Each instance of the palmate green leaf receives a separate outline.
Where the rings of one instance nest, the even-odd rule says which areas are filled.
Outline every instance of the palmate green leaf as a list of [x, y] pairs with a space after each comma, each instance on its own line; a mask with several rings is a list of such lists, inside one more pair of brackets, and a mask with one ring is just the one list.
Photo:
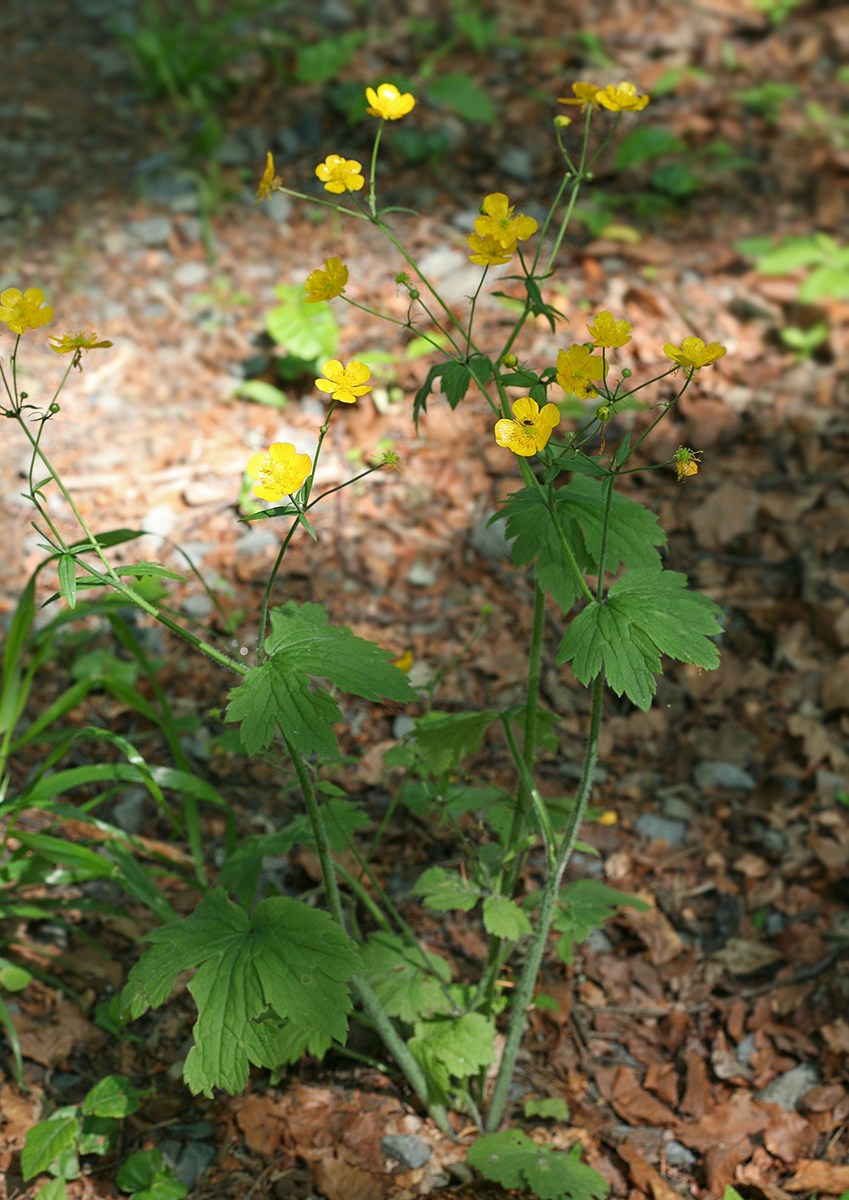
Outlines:
[[704, 595], [686, 590], [687, 577], [675, 572], [645, 569], [629, 571], [611, 587], [604, 602], [590, 604], [573, 620], [560, 644], [557, 663], [570, 662], [576, 678], [586, 686], [603, 666], [607, 682], [617, 695], [626, 694], [631, 701], [644, 711], [648, 709], [656, 689], [656, 676], [661, 670], [661, 655], [665, 655], [707, 669], [714, 669], [719, 663], [719, 651], [710, 638], [721, 632], [721, 610]]
[[493, 936], [515, 941], [523, 936], [531, 934], [532, 928], [529, 918], [516, 902], [504, 895], [496, 894], [487, 897], [483, 904], [483, 923], [486, 930]]
[[614, 915], [618, 906], [628, 906], [645, 912], [650, 906], [638, 898], [612, 888], [598, 880], [582, 879], [570, 883], [560, 890], [557, 909], [552, 927], [563, 935], [557, 946], [557, 952], [564, 962], [571, 964], [574, 946], [583, 941], [594, 928], [599, 928]]
[[339, 339], [339, 328], [331, 306], [308, 303], [302, 286], [290, 285], [281, 285], [273, 289], [282, 303], [269, 311], [266, 317], [266, 330], [277, 346], [284, 347], [288, 355], [310, 362], [334, 358], [337, 352]]
[[[581, 593], [580, 583], [557, 532], [554, 519], [546, 505], [544, 495], [537, 488], [527, 488], [509, 496], [503, 508], [491, 519], [490, 523], [500, 519], [506, 519], [506, 537], [511, 543], [511, 554], [516, 567], [528, 565], [536, 559], [535, 574], [540, 587], [553, 598], [564, 612], [568, 612]], [[581, 572], [591, 571], [593, 565], [577, 526], [568, 521], [563, 533]]]
[[483, 893], [480, 889], [463, 878], [456, 872], [439, 867], [434, 867], [425, 871], [410, 890], [412, 894], [422, 896], [425, 905], [438, 911], [449, 911], [459, 909], [463, 911], [470, 911], [481, 897]]
[[248, 672], [239, 686], [229, 692], [228, 720], [240, 722], [240, 736], [247, 751], [253, 754], [270, 745], [277, 724], [305, 755], [314, 753], [333, 758], [338, 757], [338, 748], [332, 724], [342, 718], [337, 704], [326, 692], [309, 688], [308, 676], [327, 678], [343, 690], [374, 701], [384, 698], [404, 702], [418, 699], [404, 672], [392, 664], [392, 653], [353, 634], [348, 628], [328, 624], [324, 606], [310, 603], [299, 606], [292, 601], [270, 611], [271, 632], [265, 643], [267, 661]]
[[414, 1022], [414, 1035], [408, 1042], [409, 1049], [441, 1093], [445, 1095], [450, 1087], [450, 1079], [462, 1080], [491, 1065], [495, 1060], [495, 1023], [480, 1013], [472, 1012], [459, 1017], [453, 1016], [436, 1017], [430, 1020]]
[[497, 710], [484, 710], [480, 712], [451, 714], [433, 711], [417, 719], [413, 744], [416, 758], [430, 775], [439, 776], [448, 771], [456, 769], [464, 759], [478, 751], [488, 727], [501, 716]]
[[211, 1095], [214, 1086], [237, 1093], [246, 1086], [250, 1061], [264, 1063], [270, 1042], [263, 1027], [269, 1015], [309, 1032], [339, 1041], [345, 1039], [351, 1003], [347, 982], [360, 963], [353, 943], [328, 915], [287, 897], [272, 897], [259, 903], [250, 915], [229, 900], [222, 888], [209, 891], [190, 917], [147, 934], [152, 948], [131, 971], [122, 996], [123, 1013], [132, 1019], [168, 998], [178, 971], [198, 968], [188, 987], [197, 1003], [198, 1017], [194, 1030], [195, 1043], [185, 1063], [184, 1078], [192, 1091]]
[[609, 1191], [609, 1184], [599, 1173], [580, 1161], [581, 1147], [576, 1144], [569, 1153], [554, 1150], [548, 1146], [539, 1146], [518, 1129], [486, 1135], [474, 1143], [467, 1152], [466, 1161], [486, 1178], [496, 1182], [506, 1189], [529, 1189], [541, 1200], [604, 1200]]
[[412, 1025], [417, 1019], [451, 1011], [451, 1004], [441, 984], [449, 984], [452, 973], [447, 962], [439, 956], [423, 949], [409, 946], [398, 936], [384, 932], [376, 932], [370, 936], [362, 952], [363, 975], [388, 1014]]

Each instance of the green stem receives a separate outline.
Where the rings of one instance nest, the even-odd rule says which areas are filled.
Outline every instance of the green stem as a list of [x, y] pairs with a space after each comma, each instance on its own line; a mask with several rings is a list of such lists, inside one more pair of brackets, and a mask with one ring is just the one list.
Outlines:
[[[411, 1086], [441, 1131], [449, 1136], [453, 1136], [444, 1106], [429, 1099], [428, 1082], [424, 1072], [365, 979], [355, 975], [351, 980], [353, 994], [369, 1018]], [[345, 929], [345, 921], [337, 877], [317, 794], [305, 762], [299, 750], [284, 734], [286, 747], [298, 778], [316, 845], [331, 914], [341, 929]]]
[[589, 735], [582, 776], [573, 808], [556, 856], [554, 868], [548, 873], [528, 955], [514, 994], [505, 1046], [485, 1122], [485, 1132], [494, 1132], [498, 1129], [507, 1099], [526, 1022], [527, 1012], [532, 1003], [536, 983], [556, 909], [561, 880], [572, 853], [591, 792], [597, 758], [603, 695], [603, 676], [600, 671], [593, 683], [593, 703]]

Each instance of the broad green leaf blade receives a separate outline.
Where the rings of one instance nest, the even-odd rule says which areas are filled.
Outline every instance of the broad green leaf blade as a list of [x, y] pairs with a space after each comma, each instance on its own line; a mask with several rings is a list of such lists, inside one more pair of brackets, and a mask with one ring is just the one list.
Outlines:
[[479, 86], [471, 76], [464, 72], [452, 72], [428, 83], [427, 88], [428, 99], [436, 104], [441, 105], [458, 113], [465, 120], [494, 125], [496, 121], [496, 112], [490, 95]]
[[246, 380], [236, 391], [234, 395], [270, 407], [275, 408], [281, 411], [287, 407], [289, 402], [287, 394], [272, 384], [258, 379]]
[[537, 1117], [544, 1120], [551, 1119], [566, 1121], [569, 1117], [569, 1108], [566, 1102], [560, 1097], [546, 1097], [538, 1099], [533, 1099], [525, 1101], [523, 1106], [525, 1118]]
[[80, 1127], [80, 1110], [74, 1107], [67, 1107], [57, 1111], [49, 1120], [40, 1122], [31, 1128], [26, 1135], [24, 1147], [21, 1153], [21, 1166], [23, 1178], [27, 1180], [48, 1168], [75, 1145]]
[[646, 911], [650, 906], [638, 898], [612, 888], [598, 880], [582, 879], [568, 884], [559, 891], [558, 908], [553, 921], [553, 928], [563, 934], [556, 951], [566, 963], [571, 963], [573, 947], [583, 941], [594, 928], [599, 928], [616, 913], [616, 907], [625, 906], [632, 907], [640, 911]]
[[[605, 559], [607, 572], [614, 573], [622, 563], [628, 568], [659, 568], [660, 560], [657, 548], [666, 546], [666, 537], [659, 526], [657, 516], [642, 505], [614, 491], [610, 508]], [[567, 527], [573, 520], [580, 530], [590, 562], [597, 565], [600, 556], [604, 527], [606, 499], [604, 482], [582, 474], [574, 476], [569, 484], [556, 492], [556, 510], [571, 543], [573, 537]]]
[[662, 654], [708, 669], [716, 668], [719, 660], [718, 648], [710, 639], [721, 631], [721, 611], [711, 600], [699, 593], [686, 590], [686, 577], [678, 573], [648, 569], [629, 571], [612, 586], [605, 601], [588, 605], [571, 623], [558, 650], [557, 663], [571, 662], [573, 673], [580, 682], [588, 684], [603, 666], [607, 682], [618, 695], [626, 694], [640, 709], [647, 710], [656, 689], [656, 675], [660, 673]]
[[[506, 536], [509, 542], [514, 565], [518, 567], [528, 565], [536, 559], [535, 574], [540, 587], [551, 596], [564, 612], [568, 612], [581, 593], [581, 586], [555, 525], [555, 519], [546, 504], [545, 497], [539, 489], [527, 488], [509, 496], [504, 506], [494, 519], [506, 519]], [[571, 521], [561, 526], [563, 537], [574, 557], [578, 570], [586, 572], [592, 569], [593, 565], [577, 526]]]
[[316, 754], [333, 759], [338, 758], [338, 747], [332, 724], [341, 719], [341, 712], [335, 701], [322, 690], [310, 691], [305, 673], [283, 663], [269, 660], [248, 672], [238, 686], [230, 691], [226, 720], [240, 723], [240, 738], [247, 752], [253, 755], [269, 746], [278, 723], [285, 736], [294, 742], [303, 755]]
[[413, 746], [416, 757], [426, 768], [429, 775], [437, 776], [457, 768], [465, 759], [479, 750], [486, 732], [490, 725], [500, 717], [498, 710], [484, 710], [480, 712], [451, 714], [433, 711], [416, 720], [416, 725]]
[[451, 408], [455, 409], [466, 394], [471, 378], [470, 372], [465, 363], [450, 362], [443, 365], [441, 377], [442, 389]]
[[276, 834], [244, 838], [223, 865], [218, 878], [219, 885], [236, 897], [243, 908], [250, 909], [255, 903], [258, 883], [264, 869], [264, 860], [270, 857], [285, 856], [298, 841], [296, 831], [289, 828]]
[[338, 324], [330, 306], [311, 304], [306, 301], [302, 286], [282, 285], [274, 289], [282, 303], [268, 312], [266, 319], [266, 330], [277, 345], [284, 348], [289, 355], [308, 361], [333, 359], [338, 349]]
[[554, 1150], [547, 1146], [539, 1146], [518, 1129], [501, 1133], [486, 1135], [473, 1144], [467, 1153], [466, 1161], [486, 1178], [499, 1183], [504, 1189], [529, 1189], [542, 1200], [604, 1200], [609, 1191], [609, 1184], [600, 1174], [580, 1161], [581, 1148], [578, 1144], [568, 1153]]
[[408, 1042], [410, 1051], [443, 1093], [449, 1091], [451, 1079], [462, 1080], [491, 1065], [495, 1060], [495, 1024], [480, 1013], [472, 1012], [459, 1017], [439, 1017], [426, 1021], [417, 1021], [414, 1026], [414, 1035]]
[[451, 972], [447, 962], [438, 955], [405, 944], [401, 938], [389, 933], [379, 932], [371, 935], [362, 953], [364, 976], [388, 1014], [411, 1024], [419, 1019], [450, 1011], [452, 1006], [441, 985], [450, 982]]
[[67, 1200], [67, 1188], [65, 1180], [61, 1178], [57, 1178], [49, 1181], [42, 1186], [36, 1194], [35, 1200]]
[[532, 926], [527, 915], [516, 902], [504, 895], [494, 894], [485, 899], [483, 905], [483, 921], [485, 929], [493, 936], [513, 941], [532, 933]]
[[412, 894], [422, 896], [424, 904], [438, 911], [449, 911], [454, 910], [471, 911], [483, 894], [481, 889], [470, 883], [455, 872], [439, 867], [433, 867], [424, 872], [414, 886], [410, 889]]
[[140, 1106], [143, 1094], [133, 1086], [128, 1078], [122, 1075], [111, 1075], [105, 1077], [88, 1092], [81, 1105], [84, 1114], [104, 1118], [123, 1118], [137, 1111]]
[[266, 1057], [267, 1043], [259, 1027], [272, 1014], [314, 1034], [344, 1042], [351, 1003], [347, 982], [360, 963], [355, 946], [328, 915], [287, 897], [273, 897], [261, 902], [250, 916], [232, 902], [220, 888], [208, 892], [191, 916], [147, 935], [153, 947], [131, 971], [121, 1000], [125, 1012], [134, 1017], [167, 997], [179, 970], [198, 968], [189, 986], [198, 1008], [194, 1045], [185, 1063], [185, 1079], [191, 1090], [209, 1095], [215, 1086], [237, 1093], [246, 1085], [252, 1052]]

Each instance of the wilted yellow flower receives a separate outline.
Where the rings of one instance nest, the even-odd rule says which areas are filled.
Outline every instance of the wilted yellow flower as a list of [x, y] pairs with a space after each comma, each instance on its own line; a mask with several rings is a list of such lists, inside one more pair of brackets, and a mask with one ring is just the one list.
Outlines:
[[275, 174], [275, 169], [272, 155], [270, 151], [267, 154], [267, 163], [262, 177], [259, 183], [256, 193], [257, 198], [253, 205], [256, 206], [266, 199], [273, 191], [282, 186], [282, 179]]
[[673, 456], [679, 484], [685, 478], [693, 476], [698, 473], [701, 452], [696, 452], [685, 446], [679, 446]]
[[599, 394], [591, 381], [603, 379], [607, 375], [608, 365], [600, 356], [593, 356], [591, 347], [575, 344], [568, 351], [560, 350], [556, 362], [557, 372], [556, 376], [557, 382], [565, 392], [574, 394], [584, 399], [591, 398]]
[[315, 386], [324, 392], [330, 393], [333, 399], [346, 403], [353, 403], [357, 398], [371, 390], [373, 385], [366, 383], [371, 373], [369, 367], [357, 360], [352, 360], [346, 367], [338, 360], [329, 360], [323, 364], [321, 369], [325, 378], [315, 380]]
[[365, 180], [361, 173], [362, 164], [355, 160], [347, 160], [336, 154], [327, 155], [326, 161], [315, 168], [315, 174], [323, 182], [327, 191], [339, 195], [345, 191], [357, 191], [363, 188]]
[[309, 455], [296, 453], [295, 446], [289, 443], [274, 443], [269, 448], [268, 454], [258, 453], [252, 456], [247, 465], [246, 471], [250, 478], [261, 481], [253, 490], [256, 497], [275, 502], [298, 491], [311, 471], [312, 465]]
[[0, 322], [5, 323], [11, 332], [21, 335], [28, 328], [34, 329], [44, 325], [52, 319], [55, 310], [51, 307], [40, 307], [44, 300], [44, 293], [39, 288], [29, 288], [22, 294], [20, 290], [15, 288], [7, 288], [0, 295]]
[[409, 673], [414, 661], [414, 652], [412, 648], [408, 648], [401, 657], [390, 661], [404, 673]]
[[599, 823], [605, 826], [611, 826], [618, 823], [618, 813], [613, 810], [604, 810], [598, 818]]
[[468, 256], [471, 261], [483, 266], [499, 265], [509, 262], [512, 257], [512, 249], [506, 249], [500, 240], [490, 235], [484, 236], [475, 233], [468, 236], [468, 244], [473, 253]]
[[628, 82], [623, 82], [616, 85], [610, 84], [606, 88], [597, 90], [595, 98], [596, 103], [613, 112], [632, 111], [642, 110], [649, 102], [649, 95], [638, 95], [635, 85]]
[[98, 341], [96, 333], [87, 334], [80, 331], [75, 334], [67, 333], [60, 338], [56, 335], [52, 335], [49, 341], [53, 350], [57, 353], [77, 353], [95, 348], [108, 348], [114, 344], [108, 340]]
[[366, 89], [366, 96], [369, 106], [367, 110], [370, 116], [378, 116], [386, 120], [397, 120], [409, 113], [415, 105], [415, 99], [411, 93], [401, 94], [395, 86], [389, 83], [380, 84], [376, 91], [370, 87]]
[[586, 326], [593, 338], [593, 345], [598, 348], [611, 348], [625, 346], [631, 339], [632, 325], [624, 319], [615, 320], [610, 312], [603, 311], [595, 315], [594, 324]]
[[500, 446], [508, 448], [516, 454], [523, 457], [529, 457], [542, 450], [547, 443], [555, 426], [560, 422], [560, 412], [553, 403], [548, 403], [541, 409], [533, 399], [525, 397], [517, 400], [512, 406], [513, 420], [503, 419], [498, 421], [494, 428], [496, 441]]
[[476, 219], [474, 225], [476, 233], [483, 238], [489, 238], [500, 243], [506, 251], [513, 251], [518, 240], [525, 241], [537, 231], [537, 223], [535, 219], [520, 214], [513, 218], [513, 206], [509, 205], [508, 197], [500, 192], [486, 196], [481, 206], [482, 215]]
[[395, 470], [400, 474], [404, 474], [406, 469], [401, 456], [393, 450], [389, 449], [383, 451], [382, 458], [380, 465], [388, 467]]
[[597, 96], [599, 89], [594, 85], [584, 82], [572, 83], [574, 98], [559, 98], [558, 102], [573, 105], [580, 105], [582, 113], [586, 109], [587, 105], [591, 105], [596, 102]]
[[312, 303], [327, 301], [342, 294], [348, 281], [348, 269], [337, 256], [326, 260], [324, 269], [317, 269], [310, 274], [305, 282], [306, 302]]
[[671, 343], [664, 344], [664, 354], [679, 365], [688, 369], [699, 370], [703, 367], [717, 360], [726, 354], [726, 348], [715, 341], [706, 346], [703, 340], [694, 336], [684, 337], [680, 349]]

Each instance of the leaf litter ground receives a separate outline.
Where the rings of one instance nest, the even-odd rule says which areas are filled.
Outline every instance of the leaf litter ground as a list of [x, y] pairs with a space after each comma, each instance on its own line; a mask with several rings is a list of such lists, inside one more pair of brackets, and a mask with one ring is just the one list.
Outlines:
[[[664, 103], [661, 121], [678, 136], [727, 140], [757, 162], [744, 187], [722, 177], [660, 224], [617, 213], [640, 241], [585, 237], [563, 249], [550, 299], [569, 315], [568, 334], [530, 325], [522, 357], [543, 364], [602, 307], [632, 321], [635, 334], [622, 363], [648, 376], [664, 344], [693, 332], [730, 348], [645, 453], [648, 462], [664, 461], [681, 441], [705, 452], [702, 473], [679, 488], [670, 473], [648, 473], [634, 485], [670, 537], [667, 566], [686, 573], [728, 613], [720, 670], [670, 669], [648, 714], [609, 699], [596, 802], [619, 813], [618, 825], [584, 830], [601, 857], [576, 856], [571, 877], [599, 877], [650, 902], [647, 912], [626, 909], [580, 948], [570, 969], [551, 953], [540, 986], [557, 1004], [533, 1013], [515, 1094], [565, 1098], [570, 1120], [527, 1126], [539, 1141], [564, 1149], [578, 1143], [621, 1198], [719, 1197], [730, 1182], [747, 1197], [837, 1196], [848, 1190], [849, 813], [834, 797], [849, 790], [849, 563], [846, 483], [848, 306], [835, 300], [799, 307], [797, 279], [760, 277], [732, 246], [743, 237], [839, 230], [845, 215], [846, 146], [826, 131], [813, 136], [794, 103], [773, 121], [732, 99], [732, 89], [778, 79], [816, 100], [823, 63], [849, 42], [843, 10], [805, 7], [784, 26], [720, 2], [709, 5], [622, 5], [592, 23], [620, 73], [649, 90], [665, 69], [697, 68]], [[50, 432], [52, 456], [95, 525], [144, 527], [186, 546], [221, 584], [228, 613], [245, 612], [235, 643], [252, 648], [261, 584], [275, 554], [274, 541], [238, 525], [236, 505], [248, 456], [278, 439], [308, 450], [325, 408], [309, 390], [282, 413], [232, 398], [280, 282], [296, 284], [333, 254], [350, 265], [352, 298], [403, 314], [384, 247], [370, 231], [314, 223], [297, 206], [282, 226], [247, 208], [230, 207], [214, 222], [218, 259], [209, 269], [190, 217], [173, 212], [164, 245], [140, 245], [132, 223], [159, 211], [146, 202], [113, 203], [120, 184], [105, 144], [77, 134], [98, 124], [55, 93], [46, 55], [41, 78], [6, 77], [23, 101], [14, 135], [25, 145], [39, 100], [51, 111], [55, 140], [77, 151], [45, 162], [44, 173], [68, 198], [58, 214], [4, 227], [7, 285], [38, 282], [68, 328], [94, 328], [116, 346], [73, 380]], [[165, 1141], [177, 1160], [203, 1146], [215, 1153], [197, 1184], [197, 1196], [413, 1196], [461, 1173], [464, 1150], [440, 1138], [384, 1073], [343, 1062], [305, 1063], [275, 1086], [257, 1072], [241, 1097], [192, 1098], [180, 1080], [194, 1014], [186, 990], [138, 1024], [136, 1039], [115, 1043], [91, 1021], [96, 1001], [122, 986], [151, 917], [130, 907], [119, 917], [71, 920], [70, 928], [7, 922], [5, 934], [24, 957], [65, 981], [65, 991], [38, 981], [15, 999], [29, 1093], [6, 1076], [0, 1088], [5, 1196], [26, 1196], [17, 1158], [26, 1130], [47, 1106], [77, 1101], [108, 1068], [156, 1092], [125, 1129], [119, 1155]], [[454, 414], [436, 397], [417, 437], [408, 407], [432, 360], [412, 358], [388, 329], [341, 309], [344, 357], [388, 356], [379, 403], [358, 401], [335, 426], [319, 483], [330, 488], [355, 472], [355, 453], [389, 438], [408, 464], [404, 476], [379, 475], [318, 510], [318, 543], [296, 542], [274, 599], [326, 604], [330, 616], [434, 673], [452, 662], [491, 606], [485, 632], [439, 687], [440, 707], [472, 712], [522, 695], [530, 581], [512, 571], [485, 521], [515, 486], [514, 460], [491, 439], [491, 417], [479, 398]], [[534, 142], [537, 179], [553, 178], [546, 111], [516, 86], [526, 59], [499, 66], [505, 118], [499, 133], [464, 142], [433, 179], [392, 160], [394, 198], [439, 215], [399, 221], [399, 230], [459, 304], [469, 290], [463, 234], [451, 215], [471, 212], [485, 191], [504, 190], [526, 208], [546, 195], [498, 172], [500, 146]], [[295, 810], [272, 764], [244, 761], [215, 740], [224, 685], [218, 672], [141, 628], [175, 712], [201, 720], [185, 749], [234, 806], [240, 834], [275, 831]], [[394, 786], [382, 754], [397, 741], [399, 709], [348, 702], [340, 735], [351, 760], [328, 774], [379, 820]], [[551, 609], [544, 700], [559, 717], [560, 752], [540, 762], [541, 789], [558, 796], [576, 780], [588, 715], [585, 695], [553, 661], [563, 615]], [[24, 449], [13, 439], [1, 459], [6, 612], [41, 555], [19, 500]], [[392, 888], [407, 886], [423, 867], [458, 854], [457, 834], [422, 816], [392, 823], [379, 869]], [[472, 977], [486, 949], [476, 920], [407, 905], [413, 927], [459, 978]], [[73, 720], [102, 724], [138, 741], [152, 761], [169, 761], [156, 733], [114, 699], [96, 694]], [[535, 50], [534, 72], [554, 95], [597, 69], [558, 42]], [[434, 1147], [430, 1163], [408, 1171], [383, 1160], [381, 1137], [412, 1132]], [[826, 320], [827, 348], [800, 363], [780, 345], [779, 329]], [[29, 393], [44, 396], [59, 377], [56, 357], [32, 344], [25, 360]], [[189, 861], [160, 815], [144, 809], [139, 831], [150, 851]], [[505, 748], [488, 740], [474, 762], [478, 779], [510, 786]], [[116, 1197], [113, 1161], [69, 1186], [72, 1197]], [[277, 882], [301, 891], [318, 880], [312, 855], [281, 862]], [[527, 16], [554, 39], [583, 15], [541, 4]], [[482, 340], [495, 342], [511, 315], [495, 303], [478, 307]], [[143, 120], [114, 136], [115, 151], [157, 148]], [[48, 34], [37, 3], [13, 16], [11, 34]], [[189, 913], [198, 897], [176, 875], [162, 885], [176, 910]], [[210, 849], [224, 846], [225, 819], [208, 810], [203, 832]], [[33, 715], [62, 690], [61, 663], [36, 694]], [[81, 37], [68, 6], [52, 6], [50, 29]], [[204, 615], [203, 597], [186, 585], [172, 599], [190, 615]], [[159, 537], [144, 552], [181, 567]], [[288, 165], [292, 177], [310, 178], [315, 156]], [[256, 116], [248, 88], [234, 130]], [[456, 1194], [498, 1195], [493, 1185], [465, 1184]], [[70, 820], [63, 836], [85, 836]]]

